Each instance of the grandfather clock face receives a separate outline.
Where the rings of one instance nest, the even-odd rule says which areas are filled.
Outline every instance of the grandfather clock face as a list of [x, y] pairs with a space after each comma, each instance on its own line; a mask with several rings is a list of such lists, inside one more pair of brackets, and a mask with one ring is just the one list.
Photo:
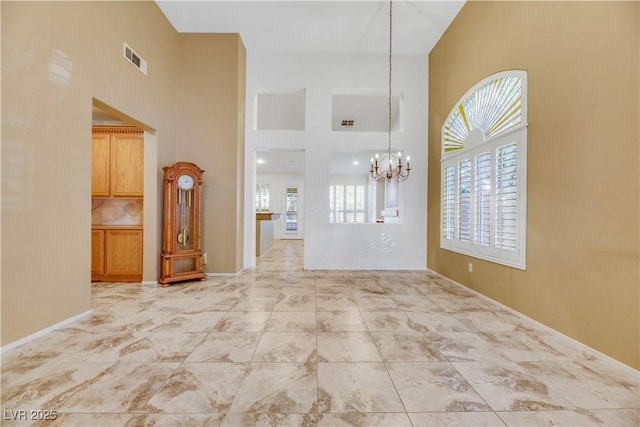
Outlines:
[[198, 168], [195, 164], [184, 162], [179, 162], [165, 169], [164, 189], [164, 221], [163, 246], [160, 283], [165, 284], [176, 281], [197, 279], [206, 277], [203, 271], [201, 241], [201, 227], [200, 220], [202, 175], [204, 171]]

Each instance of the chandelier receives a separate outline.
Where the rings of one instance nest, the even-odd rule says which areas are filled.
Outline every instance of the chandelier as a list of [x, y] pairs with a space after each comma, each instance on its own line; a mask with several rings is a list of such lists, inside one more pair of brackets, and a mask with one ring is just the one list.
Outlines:
[[375, 158], [371, 158], [370, 171], [371, 179], [375, 181], [387, 180], [387, 182], [393, 181], [405, 181], [408, 177], [411, 170], [410, 163], [410, 157], [406, 157], [406, 166], [402, 164], [401, 151], [397, 155], [393, 155], [391, 149], [392, 106], [392, 0], [389, 0], [389, 54], [388, 105], [388, 146], [387, 151], [381, 160], [376, 153]]

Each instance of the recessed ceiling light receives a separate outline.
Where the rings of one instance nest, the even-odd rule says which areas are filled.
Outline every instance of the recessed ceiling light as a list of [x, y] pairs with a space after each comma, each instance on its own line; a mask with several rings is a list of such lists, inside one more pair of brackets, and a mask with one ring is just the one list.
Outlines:
[[358, 161], [356, 159], [353, 163], [354, 165], [358, 165]]
[[260, 164], [266, 163], [265, 162], [265, 160], [260, 158], [258, 160], [257, 158], [257, 163]]

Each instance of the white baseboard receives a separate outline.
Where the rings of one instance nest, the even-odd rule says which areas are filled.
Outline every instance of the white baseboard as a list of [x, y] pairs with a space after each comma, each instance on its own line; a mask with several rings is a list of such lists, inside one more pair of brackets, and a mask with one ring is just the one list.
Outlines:
[[561, 338], [569, 341], [581, 348], [586, 352], [592, 354], [595, 358], [603, 359], [615, 364], [628, 371], [630, 375], [639, 376], [640, 372], [632, 367], [579, 341], [556, 330], [534, 319], [529, 317], [518, 311], [487, 296], [448, 277], [436, 272], [432, 270], [427, 270], [445, 278], [452, 283], [465, 289], [485, 299], [494, 303], [520, 318], [532, 323], [541, 328]]
[[233, 276], [238, 276], [243, 271], [241, 270], [235, 273], [206, 273], [206, 276], [209, 277], [214, 277]]
[[59, 329], [77, 321], [83, 318], [92, 314], [93, 309], [89, 310], [67, 319], [50, 326], [6, 345], [0, 348], [0, 354], [5, 353], [5, 352], [16, 348], [31, 341], [55, 330]]
[[143, 286], [153, 286], [158, 285], [158, 281], [142, 281], [141, 284]]

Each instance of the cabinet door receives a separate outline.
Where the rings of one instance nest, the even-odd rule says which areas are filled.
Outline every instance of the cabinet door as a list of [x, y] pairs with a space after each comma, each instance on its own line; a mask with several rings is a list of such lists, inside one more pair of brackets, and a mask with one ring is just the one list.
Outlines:
[[110, 177], [110, 134], [92, 134], [92, 196], [104, 197], [108, 197], [110, 193], [109, 181]]
[[143, 140], [143, 136], [139, 134], [123, 134], [111, 134], [111, 195], [123, 197], [143, 196], [144, 188], [143, 172], [144, 168], [143, 155], [144, 151]]
[[92, 230], [91, 237], [91, 269], [92, 279], [104, 275], [104, 263], [105, 259], [104, 252], [104, 230]]
[[121, 280], [141, 280], [142, 276], [143, 232], [140, 230], [105, 230], [106, 269], [105, 276], [121, 276]]

